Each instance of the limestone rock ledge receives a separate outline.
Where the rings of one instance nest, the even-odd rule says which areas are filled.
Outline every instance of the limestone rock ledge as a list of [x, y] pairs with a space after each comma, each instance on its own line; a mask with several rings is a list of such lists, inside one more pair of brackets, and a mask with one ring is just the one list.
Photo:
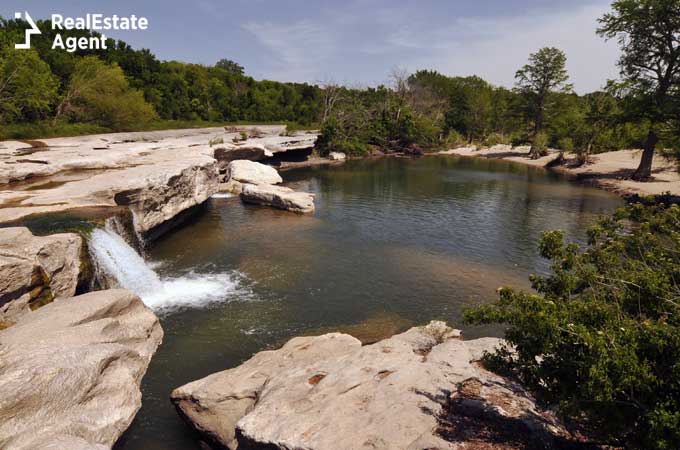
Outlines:
[[20, 319], [16, 325], [0, 332], [0, 448], [7, 450], [40, 450], [55, 449], [102, 450], [109, 449], [130, 424], [141, 405], [140, 382], [157, 347], [161, 343], [163, 333], [157, 318], [134, 294], [124, 290], [108, 290], [95, 292], [67, 299], [60, 299]]
[[314, 200], [314, 195], [306, 192], [297, 192], [287, 187], [267, 185], [257, 185], [245, 184], [240, 195], [242, 200], [247, 203], [271, 206], [276, 208], [299, 213], [311, 213], [315, 211]]
[[88, 260], [83, 257], [83, 243], [81, 237], [73, 233], [56, 234], [42, 237], [34, 236], [26, 227], [14, 227], [10, 228], [0, 228], [0, 320], [5, 327], [16, 321], [18, 317], [51, 302], [54, 298], [74, 296], [80, 284], [85, 282]]
[[[238, 367], [217, 373], [175, 389], [170, 396], [181, 416], [215, 449], [377, 450], [469, 449], [476, 448], [527, 448], [521, 446], [503, 446], [503, 439], [550, 448], [552, 441], [566, 439], [568, 434], [552, 415], [539, 409], [531, 397], [517, 385], [482, 368], [477, 362], [484, 352], [499, 345], [500, 339], [488, 338], [466, 341], [459, 339], [460, 333], [441, 322], [432, 323], [365, 347], [350, 335], [334, 333], [316, 337], [300, 337], [292, 339], [279, 350], [260, 352]], [[510, 426], [512, 436], [506, 436]]]

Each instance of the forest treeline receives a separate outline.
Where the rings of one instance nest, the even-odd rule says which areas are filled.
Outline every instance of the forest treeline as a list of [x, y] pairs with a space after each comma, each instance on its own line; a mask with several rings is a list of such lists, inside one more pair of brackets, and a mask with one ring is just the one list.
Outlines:
[[[123, 41], [107, 39], [107, 50], [79, 50], [73, 53], [50, 49], [55, 33], [48, 20], [36, 22], [43, 34], [33, 38], [31, 50], [14, 50], [14, 43], [23, 41], [27, 23], [22, 20], [5, 20], [0, 18], [0, 122], [6, 130], [15, 130], [16, 136], [7, 136], [8, 132], [0, 133], [5, 137], [20, 137], [21, 133], [30, 133], [33, 128], [21, 125], [29, 124], [40, 125], [40, 130], [49, 131], [50, 126], [77, 132], [77, 128], [67, 125], [86, 124], [113, 131], [140, 129], [160, 121], [220, 122], [250, 121], [265, 122], [295, 122], [305, 125], [315, 124], [319, 117], [322, 91], [319, 87], [305, 83], [284, 83], [264, 80], [258, 81], [244, 74], [243, 67], [225, 58], [212, 66], [160, 60], [148, 49], [135, 50]], [[85, 30], [61, 31], [64, 37], [88, 37], [98, 34]]]
[[[567, 55], [556, 48], [546, 47], [528, 56], [528, 62], [519, 61], [514, 88], [497, 87], [476, 76], [450, 76], [424, 69], [411, 74], [395, 69], [386, 85], [355, 89], [328, 82], [319, 85], [258, 80], [246, 75], [241, 64], [224, 58], [211, 66], [159, 60], [149, 49], [135, 50], [123, 41], [108, 39], [107, 49], [70, 52], [50, 49], [55, 33], [48, 21], [37, 21], [43, 35], [34, 37], [32, 50], [14, 50], [14, 43], [22, 41], [27, 24], [22, 20], [0, 20], [0, 138], [17, 138], [104, 131], [119, 131], [231, 122], [287, 122], [323, 130], [317, 146], [322, 154], [334, 149], [358, 156], [372, 150], [418, 152], [429, 149], [469, 143], [531, 145], [531, 157], [538, 157], [550, 147], [577, 152], [584, 163], [591, 153], [627, 148], [676, 148], [680, 137], [680, 109], [677, 102], [679, 55], [673, 20], [662, 16], [677, 0], [617, 2], [630, 8], [647, 3], [658, 5], [637, 16], [611, 15], [602, 17], [599, 32], [604, 38], [620, 40], [623, 53], [620, 63], [622, 79], [603, 86], [602, 90], [580, 96], [573, 91], [566, 68]], [[98, 34], [85, 30], [71, 30], [64, 37], [90, 37]], [[670, 48], [664, 48], [664, 30], [670, 30]], [[656, 73], [658, 67], [676, 72]], [[651, 29], [637, 26], [647, 21]]]

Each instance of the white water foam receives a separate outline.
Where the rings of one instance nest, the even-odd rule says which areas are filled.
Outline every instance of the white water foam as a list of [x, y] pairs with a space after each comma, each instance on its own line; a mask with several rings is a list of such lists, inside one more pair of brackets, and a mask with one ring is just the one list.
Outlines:
[[98, 228], [93, 231], [89, 243], [90, 249], [99, 269], [116, 281], [118, 285], [139, 295], [146, 305], [157, 310], [162, 310], [180, 307], [201, 307], [213, 302], [222, 301], [240, 293], [246, 293], [239, 289], [237, 274], [220, 273], [216, 274], [201, 274], [191, 273], [183, 277], [162, 279], [142, 257], [121, 237], [111, 230]]
[[223, 199], [236, 197], [236, 195], [232, 193], [216, 193], [211, 196], [211, 198], [216, 199]]

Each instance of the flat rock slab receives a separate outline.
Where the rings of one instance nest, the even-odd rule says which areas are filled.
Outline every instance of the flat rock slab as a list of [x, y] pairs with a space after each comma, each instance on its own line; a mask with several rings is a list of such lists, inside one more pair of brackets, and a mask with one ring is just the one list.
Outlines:
[[[477, 362], [485, 351], [491, 351], [502, 342], [492, 337], [463, 342], [459, 333], [439, 321], [364, 347], [350, 335], [332, 333], [317, 337], [294, 338], [278, 350], [260, 352], [238, 367], [211, 375], [178, 388], [170, 395], [180, 414], [213, 448], [287, 450], [403, 450], [485, 448], [527, 448], [503, 446], [504, 420], [513, 423], [518, 437], [547, 444], [567, 434], [551, 415], [538, 409], [529, 395], [516, 385], [482, 368]], [[458, 419], [465, 418], [471, 423], [460, 429]], [[486, 433], [481, 433], [476, 424], [484, 424]]]
[[31, 215], [100, 207], [128, 206], [133, 212], [136, 232], [145, 234], [189, 208], [202, 203], [219, 190], [221, 164], [234, 158], [231, 151], [256, 158], [270, 156], [277, 152], [312, 147], [317, 134], [305, 134], [298, 137], [280, 136], [286, 128], [282, 126], [259, 126], [255, 127], [238, 127], [258, 136], [235, 145], [232, 139], [240, 135], [237, 130], [229, 131], [222, 127], [198, 129], [106, 134], [77, 137], [46, 139], [27, 143], [16, 141], [0, 141], [0, 222], [13, 222]]
[[140, 382], [155, 351], [162, 339], [162, 330], [156, 317], [136, 295], [124, 290], [109, 290], [95, 292], [67, 299], [60, 299], [20, 319], [16, 325], [0, 332], [0, 447], [4, 450], [100, 450], [109, 449], [130, 424], [141, 405]]
[[298, 192], [286, 187], [261, 184], [260, 185], [244, 184], [240, 196], [242, 200], [247, 203], [270, 206], [280, 209], [298, 213], [311, 213], [315, 211], [314, 200], [314, 195], [306, 192]]
[[34, 236], [26, 227], [13, 227], [9, 228], [0, 228], [0, 320], [7, 326], [17, 320], [17, 318], [59, 297], [71, 297], [75, 295], [85, 269], [81, 266], [86, 263], [80, 258], [83, 247], [81, 236], [71, 233], [56, 234], [42, 237]]

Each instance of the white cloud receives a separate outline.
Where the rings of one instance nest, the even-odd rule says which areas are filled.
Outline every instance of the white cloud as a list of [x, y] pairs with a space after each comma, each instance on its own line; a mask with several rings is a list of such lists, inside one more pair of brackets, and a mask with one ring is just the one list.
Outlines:
[[333, 57], [336, 45], [333, 34], [329, 33], [321, 26], [305, 20], [293, 23], [283, 24], [277, 24], [270, 22], [248, 22], [241, 26], [250, 33], [270, 52], [269, 58], [273, 58], [272, 65], [275, 72], [268, 78], [287, 81], [300, 81], [317, 79], [318, 65]]
[[[616, 64], [619, 52], [616, 42], [606, 42], [596, 34], [597, 20], [608, 8], [608, 2], [581, 8], [568, 13], [525, 16], [520, 18], [463, 20], [458, 21], [456, 30], [452, 33], [445, 30], [436, 32], [430, 39], [435, 41], [434, 50], [422, 58], [409, 62], [409, 68], [416, 69], [424, 64], [450, 74], [476, 74], [497, 85], [512, 86], [515, 71], [527, 61], [529, 54], [545, 46], [554, 46], [566, 52], [568, 60], [567, 67], [577, 92], [584, 93], [599, 89], [610, 79], [618, 75]], [[464, 36], [474, 36], [471, 40]]]
[[597, 0], [592, 4], [570, 9], [544, 10], [512, 16], [455, 17], [448, 21], [443, 17], [428, 17], [436, 13], [421, 9], [410, 9], [406, 7], [381, 7], [367, 0], [355, 0], [333, 10], [327, 10], [313, 20], [303, 19], [296, 22], [254, 21], [243, 24], [242, 28], [251, 33], [266, 51], [259, 59], [262, 75], [269, 78], [312, 82], [329, 78], [373, 83], [377, 80], [384, 80], [392, 67], [404, 66], [411, 70], [434, 69], [450, 75], [478, 75], [495, 84], [513, 86], [515, 71], [526, 62], [529, 54], [545, 46], [555, 46], [567, 52], [569, 71], [576, 90], [582, 93], [599, 89], [608, 79], [617, 77], [616, 63], [618, 48], [616, 42], [606, 42], [595, 34], [597, 18], [609, 9], [609, 0]]

